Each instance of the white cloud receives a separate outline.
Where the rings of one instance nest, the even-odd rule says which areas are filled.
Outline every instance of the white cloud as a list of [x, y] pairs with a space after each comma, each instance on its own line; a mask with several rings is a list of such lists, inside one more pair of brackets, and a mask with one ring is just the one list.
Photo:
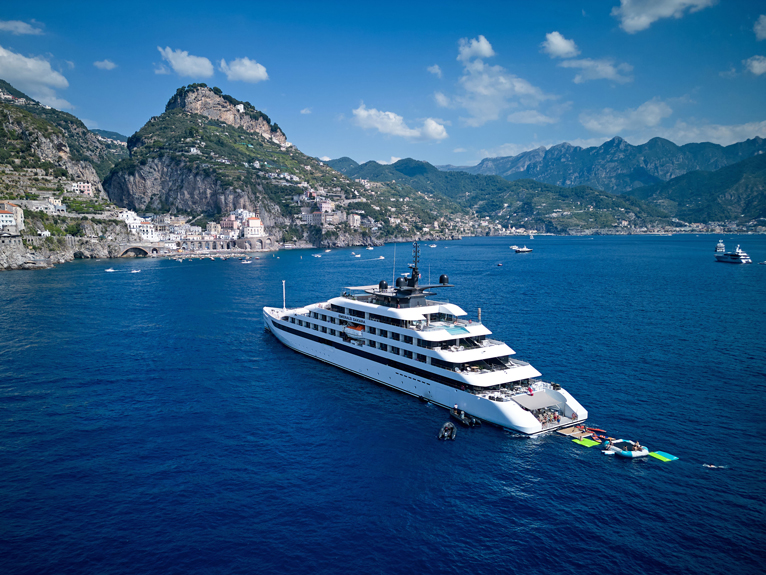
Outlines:
[[[42, 35], [43, 33], [42, 29], [33, 26], [22, 21], [13, 20], [9, 21], [0, 21], [0, 31], [8, 32], [14, 35]], [[37, 24], [33, 19], [33, 23]]]
[[537, 105], [542, 101], [553, 98], [525, 80], [509, 73], [500, 66], [491, 66], [478, 59], [473, 61], [465, 63], [463, 76], [458, 80], [465, 93], [453, 99], [465, 109], [471, 117], [461, 119], [466, 124], [475, 128], [490, 121], [498, 119], [502, 111], [519, 103], [526, 106], [533, 107]]
[[432, 66], [427, 67], [427, 71], [436, 76], [439, 78], [442, 78], [442, 71], [440, 67], [436, 64]]
[[389, 165], [397, 162], [403, 158], [392, 156], [391, 157], [389, 161], [381, 160], [377, 161], [377, 163], [384, 165]]
[[719, 77], [730, 79], [735, 77], [738, 75], [737, 71], [735, 67], [732, 67], [728, 70], [719, 72]]
[[575, 75], [574, 82], [580, 84], [589, 80], [606, 79], [619, 83], [625, 83], [633, 81], [633, 76], [627, 75], [633, 70], [632, 66], [626, 63], [615, 65], [613, 61], [609, 59], [594, 60], [589, 58], [574, 60], [566, 60], [559, 63], [559, 67], [579, 69], [579, 73]]
[[754, 75], [759, 76], [766, 73], [766, 57], [757, 55], [743, 61], [747, 69]]
[[509, 122], [519, 124], [526, 124], [543, 125], [556, 123], [559, 119], [544, 115], [536, 110], [525, 110], [512, 113], [507, 118]]
[[379, 111], [373, 108], [368, 109], [362, 102], [359, 108], [352, 110], [355, 123], [365, 129], [375, 129], [384, 134], [419, 140], [442, 140], [449, 137], [442, 122], [433, 118], [425, 119], [421, 128], [414, 129], [407, 126], [403, 117], [392, 112]]
[[229, 65], [223, 58], [220, 62], [220, 70], [226, 74], [229, 81], [242, 81], [250, 83], [256, 83], [262, 81], [268, 80], [268, 75], [265, 67], [257, 62], [246, 57], [233, 60]]
[[328, 156], [323, 156], [319, 158], [319, 159], [324, 162], [331, 161], [329, 160], [333, 159]]
[[552, 58], [570, 58], [578, 55], [580, 51], [573, 40], [567, 39], [557, 31], [545, 35], [546, 39], [541, 45], [542, 51], [546, 53]]
[[620, 6], [612, 8], [611, 15], [619, 19], [621, 28], [631, 34], [647, 29], [655, 22], [661, 19], [672, 17], [678, 19], [684, 16], [686, 11], [693, 13], [714, 5], [718, 0], [620, 0]]
[[99, 127], [98, 123], [96, 121], [85, 118], [81, 118], [81, 120], [85, 125], [88, 129], [92, 130], [94, 129], [98, 129]]
[[541, 143], [536, 142], [526, 144], [506, 143], [493, 148], [479, 150], [479, 158], [489, 158], [515, 156], [527, 151], [533, 150], [541, 147]]
[[[164, 49], [157, 47], [163, 59], [167, 62], [175, 73], [182, 77], [190, 77], [207, 78], [213, 76], [214, 72], [213, 66], [208, 58], [190, 55], [187, 51], [177, 50], [172, 50], [169, 46]], [[167, 69], [163, 64], [154, 70], [156, 74], [164, 74], [169, 73]]]
[[453, 153], [465, 153], [467, 150], [464, 148], [455, 148], [453, 151]]
[[465, 62], [473, 58], [486, 58], [494, 56], [495, 53], [487, 39], [483, 35], [479, 35], [478, 38], [474, 39], [463, 38], [459, 40], [459, 54], [456, 60]]
[[580, 123], [588, 130], [602, 134], [614, 135], [627, 130], [637, 130], [658, 126], [661, 121], [672, 114], [672, 110], [666, 103], [655, 98], [634, 109], [629, 108], [623, 111], [617, 111], [607, 108], [595, 113], [591, 112], [582, 112], [579, 117]]
[[753, 30], [754, 30], [756, 37], [758, 41], [766, 39], [766, 15], [760, 15], [757, 21], [755, 22]]
[[435, 92], [434, 97], [438, 106], [448, 108], [452, 106], [452, 104], [450, 100], [447, 96], [440, 92]]
[[26, 57], [15, 53], [0, 46], [0, 77], [41, 102], [59, 109], [74, 108], [70, 103], [56, 95], [55, 90], [67, 88], [69, 84], [65, 77], [60, 73], [52, 69], [50, 63], [41, 57]]
[[301, 110], [300, 113], [301, 114], [307, 115], [312, 113], [312, 112], [311, 108], [305, 108]]
[[112, 70], [118, 66], [115, 63], [107, 59], [103, 60], [94, 62], [93, 65], [98, 68], [104, 70]]

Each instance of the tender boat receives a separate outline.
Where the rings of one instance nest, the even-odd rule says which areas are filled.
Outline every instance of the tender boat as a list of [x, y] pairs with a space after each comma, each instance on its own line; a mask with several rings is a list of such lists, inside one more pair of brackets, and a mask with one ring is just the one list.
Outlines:
[[715, 250], [715, 258], [718, 262], [738, 264], [747, 264], [752, 263], [752, 261], [748, 254], [741, 250], [739, 244], [734, 252], [725, 252], [725, 247], [722, 240], [719, 240]]
[[618, 439], [611, 442], [607, 439], [604, 443], [605, 449], [602, 451], [607, 454], [612, 454], [626, 458], [638, 458], [647, 457], [649, 454], [649, 449], [633, 441], [621, 439]]
[[112, 268], [109, 268], [104, 271], [108, 272], [115, 272], [116, 270]]
[[454, 424], [450, 422], [446, 422], [442, 427], [438, 435], [438, 439], [443, 440], [454, 440], [456, 436], [456, 429]]
[[371, 251], [375, 249], [371, 246], [369, 246], [365, 249], [369, 251]]
[[469, 417], [527, 435], [534, 435], [585, 422], [589, 413], [573, 396], [559, 385], [538, 379], [541, 374], [528, 363], [513, 357], [516, 352], [503, 342], [491, 338], [492, 333], [481, 321], [469, 320], [465, 311], [455, 304], [435, 299], [435, 289], [452, 287], [446, 274], [441, 274], [438, 285], [419, 284], [419, 246], [415, 242], [410, 274], [397, 278], [396, 285], [390, 288], [385, 280], [373, 285], [345, 287], [339, 297], [296, 308], [263, 307], [264, 326], [285, 346], [313, 358], [451, 410], [455, 405]]
[[514, 250], [518, 250], [520, 248], [516, 245], [512, 245], [511, 247], [510, 245], [510, 249]]
[[462, 425], [468, 427], [477, 427], [481, 426], [481, 421], [473, 417], [466, 415], [464, 411], [453, 408], [450, 412], [450, 416], [457, 421]]
[[131, 273], [139, 273], [142, 271], [139, 269], [135, 269], [131, 270]]
[[438, 246], [435, 244], [431, 244], [430, 243], [429, 248], [435, 248]]
[[515, 253], [528, 253], [533, 251], [534, 250], [525, 246], [523, 248], [519, 248], [515, 249]]

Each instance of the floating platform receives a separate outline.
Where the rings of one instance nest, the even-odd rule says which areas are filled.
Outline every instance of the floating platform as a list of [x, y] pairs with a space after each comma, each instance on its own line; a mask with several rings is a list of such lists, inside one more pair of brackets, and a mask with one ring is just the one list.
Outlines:
[[578, 439], [583, 439], [591, 437], [593, 433], [587, 431], [583, 431], [574, 427], [570, 427], [566, 428], [557, 430], [557, 433], [573, 438]]
[[656, 452], [650, 452], [649, 455], [664, 462], [674, 461], [680, 459], [677, 457], [662, 451], [658, 451]]

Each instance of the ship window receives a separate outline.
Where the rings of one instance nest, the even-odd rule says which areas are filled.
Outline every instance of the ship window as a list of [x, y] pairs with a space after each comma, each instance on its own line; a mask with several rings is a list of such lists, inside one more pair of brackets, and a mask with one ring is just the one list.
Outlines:
[[399, 348], [392, 345], [391, 348], [391, 353], [398, 355], [399, 355]]
[[338, 305], [336, 305], [333, 303], [330, 304], [330, 309], [336, 313], [346, 313], [346, 308]]
[[425, 340], [418, 338], [417, 341], [417, 345], [420, 347], [426, 348], [430, 348], [430, 343]]
[[404, 343], [408, 344], [412, 344], [413, 342], [413, 338], [412, 336], [408, 336], [404, 335], [403, 338]]
[[313, 324], [312, 327], [313, 330], [318, 330], [318, 324]]
[[368, 340], [367, 343], [371, 348], [375, 348], [376, 347], [375, 342], [374, 340]]
[[416, 359], [421, 362], [426, 363], [426, 356], [422, 354], [416, 354]]
[[391, 338], [394, 340], [399, 341], [400, 339], [400, 334], [395, 332], [391, 332]]
[[372, 327], [368, 327], [368, 332], [373, 335], [377, 334], [376, 333], [376, 328]]
[[303, 322], [302, 320], [298, 320], [298, 324], [299, 326], [303, 326]]
[[323, 333], [327, 333], [327, 328], [323, 326], [321, 329], [321, 330]]
[[364, 312], [357, 310], [349, 308], [348, 313], [350, 315], [358, 318], [362, 318], [362, 320], [365, 316]]
[[335, 336], [336, 335], [336, 331], [334, 329], [330, 329], [330, 331], [329, 332], [331, 336]]
[[405, 350], [404, 349], [404, 354], [403, 352], [404, 357], [411, 359], [412, 359], [413, 355], [411, 351]]
[[379, 346], [382, 351], [387, 351], [388, 346], [386, 345], [388, 344], [380, 343]]
[[327, 316], [324, 314], [322, 314], [321, 317], [322, 321], [327, 321]]
[[431, 358], [431, 364], [436, 367], [438, 367], [449, 370], [453, 370], [454, 364], [451, 363], [446, 361], [441, 360], [437, 358]]
[[386, 337], [388, 336], [388, 332], [386, 330], [380, 329], [379, 331], [379, 335], [382, 337]]
[[291, 317], [290, 320], [291, 323], [295, 324], [296, 322], [294, 317]]
[[329, 319], [330, 323], [335, 324], [336, 322], [336, 318], [335, 318], [331, 316], [330, 317]]

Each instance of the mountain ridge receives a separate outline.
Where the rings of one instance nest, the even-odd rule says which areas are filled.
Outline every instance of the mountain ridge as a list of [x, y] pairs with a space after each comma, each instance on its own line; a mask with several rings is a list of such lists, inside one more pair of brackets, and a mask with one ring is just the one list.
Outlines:
[[445, 171], [462, 171], [472, 174], [497, 175], [509, 180], [529, 178], [546, 183], [563, 186], [587, 185], [613, 193], [627, 193], [642, 186], [656, 184], [695, 170], [714, 171], [766, 151], [766, 140], [758, 137], [726, 146], [706, 142], [686, 144], [679, 146], [668, 140], [656, 137], [641, 145], [633, 146], [620, 137], [616, 137], [597, 147], [584, 148], [564, 142], [546, 149], [542, 147], [513, 156], [485, 158], [475, 166], [436, 166]]

